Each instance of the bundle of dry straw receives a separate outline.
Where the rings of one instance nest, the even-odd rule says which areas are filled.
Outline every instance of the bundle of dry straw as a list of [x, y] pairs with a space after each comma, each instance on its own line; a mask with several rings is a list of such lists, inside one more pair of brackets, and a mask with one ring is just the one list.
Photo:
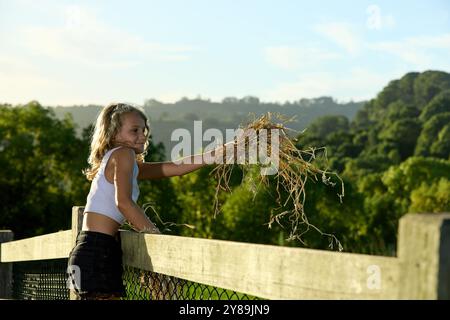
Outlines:
[[[280, 114], [267, 113], [257, 118], [253, 114], [253, 119], [247, 124], [240, 127], [241, 134], [235, 140], [235, 144], [246, 147], [238, 148], [237, 158], [232, 154], [226, 154], [227, 160], [215, 167], [211, 173], [216, 177], [217, 183], [214, 206], [215, 216], [220, 212], [219, 195], [220, 190], [231, 192], [229, 183], [233, 167], [229, 158], [236, 159], [240, 157], [241, 161], [237, 163], [245, 175], [250, 164], [250, 155], [252, 146], [257, 141], [258, 155], [262, 148], [266, 147], [270, 163], [261, 163], [260, 159], [254, 164], [264, 169], [272, 169], [272, 174], [260, 174], [256, 185], [262, 184], [269, 185], [269, 176], [276, 185], [276, 200], [282, 212], [275, 214], [271, 211], [268, 223], [270, 229], [274, 221], [284, 228], [286, 218], [290, 224], [288, 240], [297, 240], [306, 245], [302, 236], [311, 229], [315, 230], [323, 236], [328, 237], [330, 248], [341, 251], [342, 247], [339, 241], [333, 234], [325, 233], [309, 222], [304, 209], [306, 195], [305, 186], [309, 179], [319, 180], [318, 176], [324, 184], [333, 186], [336, 184], [331, 181], [331, 175], [336, 176], [341, 184], [341, 190], [338, 195], [341, 202], [344, 195], [344, 185], [342, 179], [335, 173], [329, 172], [325, 169], [320, 169], [315, 163], [317, 152], [321, 151], [326, 161], [326, 148], [309, 148], [305, 150], [299, 150], [295, 145], [296, 139], [288, 137], [287, 131], [292, 129], [285, 127], [287, 123], [293, 121], [294, 117], [288, 118]], [[285, 190], [287, 197], [282, 203], [280, 190]], [[260, 134], [268, 132], [267, 137]], [[245, 149], [245, 157], [241, 150]]]

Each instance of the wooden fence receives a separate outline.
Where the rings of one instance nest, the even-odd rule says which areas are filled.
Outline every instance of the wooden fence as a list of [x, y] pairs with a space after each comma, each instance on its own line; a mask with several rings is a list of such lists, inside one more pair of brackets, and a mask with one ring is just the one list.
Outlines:
[[[268, 299], [450, 299], [450, 213], [407, 214], [400, 219], [398, 234], [397, 257], [387, 257], [265, 245], [164, 235], [154, 235], [125, 231], [121, 232], [124, 265], [150, 271]], [[73, 246], [81, 224], [82, 207], [74, 207], [72, 215], [72, 230], [63, 231], [16, 241], [12, 241], [12, 232], [7, 230], [0, 231], [0, 298], [11, 298], [12, 262], [66, 258]]]

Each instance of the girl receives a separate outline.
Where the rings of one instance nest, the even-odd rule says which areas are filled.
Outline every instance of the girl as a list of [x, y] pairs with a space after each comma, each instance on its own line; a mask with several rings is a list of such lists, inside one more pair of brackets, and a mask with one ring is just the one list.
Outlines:
[[[119, 103], [108, 105], [102, 110], [97, 119], [92, 139], [88, 161], [89, 167], [84, 173], [92, 182], [84, 212], [82, 229], [78, 235], [76, 244], [69, 256], [69, 270], [78, 270], [69, 274], [69, 280], [75, 284], [75, 294], [78, 299], [109, 299], [120, 298], [124, 293], [124, 287], [122, 281], [122, 259], [121, 244], [118, 235], [119, 227], [127, 220], [138, 232], [160, 233], [158, 229], [136, 203], [139, 193], [137, 179], [155, 179], [183, 175], [200, 168], [206, 164], [203, 159], [206, 153], [190, 157], [190, 164], [176, 164], [172, 162], [144, 163], [144, 156], [148, 147], [149, 129], [147, 118], [141, 110], [128, 104]], [[210, 152], [210, 158], [225, 150], [224, 145]]]

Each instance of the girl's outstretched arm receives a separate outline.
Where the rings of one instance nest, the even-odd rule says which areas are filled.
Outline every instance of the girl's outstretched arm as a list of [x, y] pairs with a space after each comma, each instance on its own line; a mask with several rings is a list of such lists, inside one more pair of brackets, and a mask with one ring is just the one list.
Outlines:
[[115, 201], [118, 208], [123, 215], [136, 230], [141, 232], [160, 233], [156, 226], [152, 223], [142, 210], [132, 199], [132, 182], [133, 170], [135, 158], [135, 154], [133, 150], [129, 148], [122, 148], [116, 151], [115, 151], [111, 158], [114, 168]]
[[232, 141], [211, 151], [201, 154], [193, 155], [182, 158], [177, 163], [168, 161], [169, 162], [158, 162], [138, 163], [139, 171], [138, 179], [144, 180], [147, 179], [157, 179], [183, 175], [191, 172], [211, 163], [205, 161], [206, 156], [214, 160], [216, 156], [226, 156], [227, 146], [232, 144], [234, 145], [233, 152], [236, 153], [236, 143]]

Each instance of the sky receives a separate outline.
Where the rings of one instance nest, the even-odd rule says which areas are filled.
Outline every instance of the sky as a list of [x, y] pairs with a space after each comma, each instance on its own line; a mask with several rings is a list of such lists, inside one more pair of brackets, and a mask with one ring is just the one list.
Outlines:
[[35, 99], [45, 106], [62, 106], [96, 104], [104, 105], [114, 101], [141, 104], [148, 98], [168, 103], [178, 101], [183, 97], [208, 99], [219, 102], [226, 97], [256, 96], [263, 102], [293, 102], [303, 98], [331, 96], [340, 102], [356, 101], [374, 98], [391, 80], [398, 79], [408, 72], [422, 72], [426, 70], [438, 70], [450, 72], [450, 0], [351, 1], [251, 0], [206, 0], [100, 1], [0, 0], [0, 103], [23, 104]]

